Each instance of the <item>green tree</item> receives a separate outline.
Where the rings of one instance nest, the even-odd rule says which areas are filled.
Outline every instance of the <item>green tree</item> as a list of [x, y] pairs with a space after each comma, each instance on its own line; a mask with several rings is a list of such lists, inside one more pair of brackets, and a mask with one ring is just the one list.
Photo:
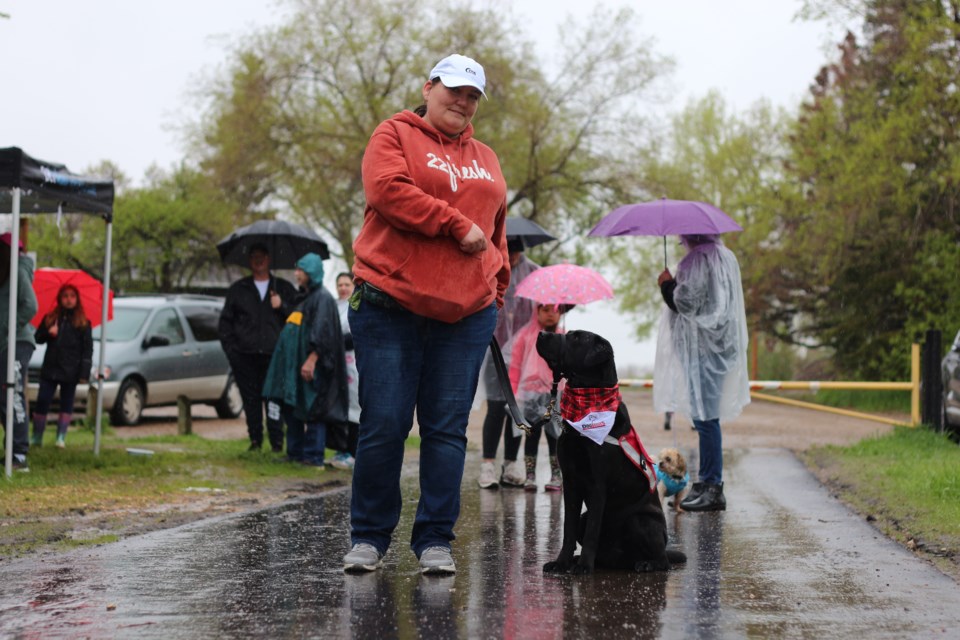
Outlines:
[[418, 105], [426, 73], [437, 59], [457, 50], [482, 61], [487, 73], [489, 101], [484, 101], [475, 120], [478, 136], [498, 153], [509, 185], [509, 210], [571, 235], [582, 232], [606, 205], [628, 192], [637, 177], [623, 166], [621, 151], [639, 143], [645, 133], [639, 115], [630, 106], [670, 64], [653, 56], [646, 42], [637, 38], [633, 13], [598, 13], [587, 25], [567, 25], [563, 53], [551, 58], [551, 74], [537, 60], [520, 26], [502, 9], [476, 9], [465, 3], [441, 5], [403, 0], [287, 0], [292, 15], [282, 26], [262, 30], [236, 48], [226, 74], [204, 89], [208, 100], [204, 118], [194, 130], [203, 165], [220, 189], [236, 202], [238, 219], [271, 214], [274, 208], [321, 231], [334, 240], [333, 252], [352, 264], [352, 241], [361, 223], [364, 202], [360, 169], [365, 144], [377, 124], [398, 111]]
[[862, 44], [850, 33], [841, 45], [839, 61], [822, 69], [792, 133], [788, 175], [768, 263], [772, 268], [766, 284], [763, 324], [767, 330], [793, 342], [834, 348], [837, 368], [843, 375], [871, 379], [902, 378], [909, 372], [909, 344], [920, 339], [919, 326], [948, 320], [943, 311], [956, 308], [957, 287], [936, 287], [944, 296], [936, 300], [918, 294], [918, 283], [960, 282], [960, 262], [950, 259], [960, 238], [960, 96], [955, 83], [960, 74], [960, 3], [935, 0], [871, 0], [859, 3], [864, 19]]
[[[639, 200], [650, 200], [662, 197], [710, 202], [723, 209], [744, 227], [744, 232], [724, 235], [724, 241], [738, 256], [742, 267], [748, 313], [752, 319], [758, 312], [751, 305], [751, 287], [763, 279], [764, 273], [756, 267], [770, 227], [770, 212], [777, 199], [785, 150], [786, 114], [761, 101], [742, 114], [732, 113], [718, 92], [711, 93], [692, 101], [678, 114], [674, 115], [662, 134], [653, 134], [637, 156], [643, 191]], [[597, 240], [594, 249], [606, 253], [616, 275], [621, 310], [632, 315], [640, 337], [648, 333], [662, 303], [655, 279], [664, 266], [663, 240], [641, 237]], [[669, 252], [668, 262], [672, 269], [682, 255], [675, 238], [668, 238]]]
[[[191, 287], [199, 279], [210, 275], [211, 265], [220, 264], [215, 244], [232, 229], [231, 206], [199, 171], [183, 166], [168, 174], [155, 169], [148, 178], [148, 186], [136, 189], [122, 189], [115, 198], [113, 222], [111, 288], [123, 292], [171, 292]], [[83, 269], [99, 279], [103, 279], [103, 257], [106, 251], [103, 221], [96, 217], [72, 215], [64, 217], [60, 224], [50, 217], [39, 220], [31, 229], [31, 242], [38, 252], [39, 266], [54, 266]], [[212, 267], [216, 275], [223, 273]]]

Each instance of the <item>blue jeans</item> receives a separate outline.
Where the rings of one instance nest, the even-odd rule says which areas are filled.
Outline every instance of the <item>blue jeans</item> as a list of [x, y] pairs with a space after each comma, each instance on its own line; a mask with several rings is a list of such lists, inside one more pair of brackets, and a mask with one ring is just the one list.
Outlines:
[[708, 484], [720, 484], [722, 480], [723, 461], [722, 456], [722, 438], [719, 419], [706, 420], [692, 420], [699, 436], [699, 481]]
[[290, 460], [319, 465], [323, 463], [326, 443], [326, 426], [323, 422], [313, 423], [306, 423], [295, 416], [293, 407], [289, 405], [283, 405], [283, 418], [287, 426], [287, 455]]
[[404, 454], [404, 442], [412, 427], [415, 409], [420, 429], [420, 497], [411, 538], [411, 547], [418, 556], [429, 546], [449, 547], [460, 508], [460, 490], [466, 447], [466, 429], [484, 355], [493, 333], [497, 317], [495, 304], [453, 324], [429, 319], [402, 309], [385, 309], [362, 299], [358, 310], [348, 311], [357, 359], [361, 412], [356, 462], [353, 474], [351, 506], [351, 543], [366, 542], [385, 554], [401, 513], [400, 475]]

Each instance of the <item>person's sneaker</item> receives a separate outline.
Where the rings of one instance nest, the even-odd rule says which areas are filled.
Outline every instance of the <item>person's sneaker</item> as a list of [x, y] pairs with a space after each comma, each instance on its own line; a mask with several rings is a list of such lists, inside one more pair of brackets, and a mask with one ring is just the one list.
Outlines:
[[419, 560], [422, 574], [451, 574], [456, 572], [455, 565], [449, 548], [438, 546], [432, 546], [424, 550], [421, 554]]
[[351, 573], [358, 573], [374, 571], [382, 565], [382, 554], [372, 545], [368, 543], [355, 543], [349, 553], [345, 555], [343, 559], [344, 565], [344, 572]]
[[333, 457], [330, 463], [330, 465], [338, 469], [342, 469], [346, 470], [353, 469], [355, 465], [355, 460], [353, 456], [346, 452], [338, 452]]
[[42, 436], [43, 435], [35, 433], [31, 435], [30, 441], [30, 445], [36, 447], [41, 447], [43, 443]]
[[478, 481], [479, 486], [484, 489], [494, 489], [498, 488], [498, 483], [495, 475], [493, 462], [486, 461], [481, 463], [480, 474]]
[[19, 472], [29, 472], [29, 468], [25, 454], [14, 454], [12, 461], [12, 470]]
[[510, 487], [514, 487], [523, 488], [525, 480], [524, 468], [522, 462], [516, 460], [506, 463], [503, 467], [500, 482], [503, 486]]
[[58, 435], [55, 441], [55, 445], [56, 447], [61, 449], [65, 448], [65, 436], [59, 435]]
[[261, 451], [262, 447], [262, 442], [251, 442], [251, 443], [248, 448], [248, 451], [254, 452], [254, 451], [258, 452]]

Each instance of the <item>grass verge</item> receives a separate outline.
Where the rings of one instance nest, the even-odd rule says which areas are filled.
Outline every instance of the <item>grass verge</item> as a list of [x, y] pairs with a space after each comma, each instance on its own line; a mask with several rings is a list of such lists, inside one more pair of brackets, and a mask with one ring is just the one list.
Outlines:
[[806, 463], [837, 496], [870, 520], [885, 534], [926, 557], [942, 570], [960, 581], [960, 448], [945, 436], [924, 428], [897, 427], [890, 435], [869, 438], [849, 447], [828, 446], [812, 448], [803, 454]]
[[[52, 432], [41, 447], [32, 447], [29, 456], [30, 472], [15, 472], [10, 479], [0, 478], [0, 558], [17, 556], [41, 550], [63, 550], [80, 545], [101, 544], [129, 535], [176, 525], [209, 516], [310, 493], [349, 482], [350, 472], [328, 467], [324, 470], [287, 462], [281, 453], [247, 451], [248, 440], [210, 440], [197, 436], [160, 436], [121, 440], [108, 432], [102, 436], [99, 456], [93, 456], [93, 433], [85, 429], [71, 430], [65, 449], [54, 448]], [[127, 448], [153, 451], [152, 455], [129, 454]], [[407, 447], [418, 448], [420, 439], [410, 437]]]

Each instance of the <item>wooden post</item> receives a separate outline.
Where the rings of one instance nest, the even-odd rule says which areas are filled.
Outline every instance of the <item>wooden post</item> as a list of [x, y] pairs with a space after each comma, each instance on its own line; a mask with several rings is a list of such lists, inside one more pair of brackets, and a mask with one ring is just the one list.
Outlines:
[[918, 426], [921, 422], [920, 399], [921, 376], [920, 369], [920, 345], [913, 342], [911, 352], [911, 426]]
[[94, 383], [88, 384], [88, 389], [85, 410], [86, 424], [93, 428], [96, 417], [97, 395], [98, 388]]
[[191, 404], [188, 398], [183, 395], [177, 397], [178, 415], [178, 435], [192, 435], [192, 427]]

